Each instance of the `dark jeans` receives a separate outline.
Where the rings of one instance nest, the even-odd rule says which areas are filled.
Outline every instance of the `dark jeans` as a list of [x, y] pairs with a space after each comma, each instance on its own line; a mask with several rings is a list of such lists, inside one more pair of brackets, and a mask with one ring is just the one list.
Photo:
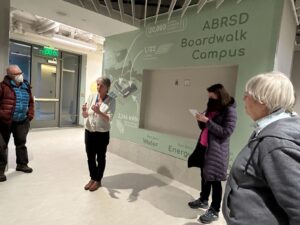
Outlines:
[[109, 143], [109, 139], [110, 137], [109, 132], [91, 132], [87, 130], [85, 130], [85, 138], [86, 152], [87, 154], [89, 171], [91, 179], [100, 182], [103, 177], [104, 172], [106, 164], [106, 156], [107, 146]]
[[[201, 168], [201, 186], [200, 199], [203, 201], [208, 201], [211, 190], [212, 188], [212, 202], [210, 207], [212, 207], [215, 211], [219, 212], [220, 210], [220, 206], [222, 198], [222, 188], [221, 181], [207, 181], [204, 179], [203, 172], [203, 165]], [[201, 153], [204, 155], [200, 159], [204, 161], [200, 164], [204, 165], [205, 163], [205, 154], [206, 148], [203, 146]]]
[[29, 131], [30, 126], [30, 122], [26, 118], [26, 120], [19, 122], [14, 122], [13, 121], [11, 125], [0, 124], [0, 172], [4, 172], [5, 168], [7, 164], [8, 151], [7, 146], [9, 142], [11, 134], [12, 132], [14, 139], [14, 143], [16, 147], [16, 162], [17, 164], [26, 165], [28, 164], [28, 156], [26, 144], [27, 135]]

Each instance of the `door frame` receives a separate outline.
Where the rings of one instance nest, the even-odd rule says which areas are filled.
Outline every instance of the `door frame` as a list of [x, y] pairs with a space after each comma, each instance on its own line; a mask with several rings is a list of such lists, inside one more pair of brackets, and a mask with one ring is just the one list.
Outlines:
[[[46, 65], [56, 67], [56, 71], [55, 92], [55, 98], [46, 98], [33, 96], [34, 98], [35, 106], [36, 108], [37, 103], [40, 102], [49, 102], [47, 103], [55, 102], [54, 119], [55, 120], [36, 120], [36, 116], [35, 116], [30, 125], [34, 128], [56, 127], [59, 127], [60, 115], [59, 116], [60, 104], [60, 87], [61, 71], [60, 67], [61, 61], [60, 63], [60, 58], [58, 57], [56, 66], [55, 64], [48, 63], [49, 58], [37, 55], [32, 54], [31, 67], [31, 84], [33, 85], [38, 80], [36, 76], [37, 76], [38, 72], [37, 66], [40, 65]], [[32, 91], [34, 96], [34, 86], [32, 86]]]

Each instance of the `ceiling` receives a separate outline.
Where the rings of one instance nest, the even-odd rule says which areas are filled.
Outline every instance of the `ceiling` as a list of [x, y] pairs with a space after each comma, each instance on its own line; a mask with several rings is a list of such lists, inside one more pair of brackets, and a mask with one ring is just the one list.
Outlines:
[[45, 37], [53, 39], [55, 41], [61, 41], [65, 43], [67, 41], [69, 44], [70, 40], [73, 44], [81, 46], [83, 45], [87, 48], [96, 50], [98, 46], [102, 46], [105, 38], [86, 31], [70, 26], [39, 16], [33, 14], [19, 9], [11, 8], [10, 15], [10, 32], [16, 34], [16, 33], [23, 34], [28, 33]]
[[[174, 11], [181, 11], [182, 15], [186, 12], [188, 8], [193, 7], [198, 7], [198, 12], [202, 9], [204, 5], [211, 2], [215, 2], [217, 8], [226, 0], [63, 0], [65, 1], [86, 9], [115, 19], [123, 22], [129, 24], [136, 26], [141, 26], [146, 24], [146, 20], [151, 18], [155, 18], [155, 22], [157, 21], [157, 17], [163, 15], [167, 15], [169, 20]], [[237, 0], [237, 3], [241, 2], [243, 0]]]
[[17, 9], [51, 20], [73, 27], [95, 34], [99, 36], [106, 37], [135, 30], [139, 29], [135, 26], [130, 25], [114, 19], [100, 14], [99, 13], [95, 13], [61, 0], [10, 0], [12, 8]]
[[[169, 21], [174, 11], [181, 13], [181, 17], [191, 8], [197, 7], [197, 12], [200, 12], [203, 7], [207, 4], [215, 4], [216, 8], [220, 7], [225, 0], [50, 0], [11, 0], [11, 7], [43, 17], [48, 19], [71, 27], [75, 27], [84, 31], [104, 37], [136, 30], [141, 26], [145, 26], [150, 19], [157, 21], [158, 16], [164, 15]], [[294, 12], [296, 17], [299, 18], [300, 14], [300, 0], [286, 0], [289, 1], [294, 2]], [[300, 44], [300, 27], [298, 26], [296, 37], [296, 42]], [[238, 4], [244, 0], [236, 0], [237, 4]]]

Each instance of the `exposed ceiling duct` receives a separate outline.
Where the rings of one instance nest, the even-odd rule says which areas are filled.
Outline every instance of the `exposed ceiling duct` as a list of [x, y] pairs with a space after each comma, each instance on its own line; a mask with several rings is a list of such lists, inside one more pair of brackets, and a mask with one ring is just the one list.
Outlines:
[[58, 33], [60, 28], [60, 24], [54, 21], [42, 18], [37, 20], [34, 26], [34, 28], [38, 34], [46, 34], [51, 33], [49, 34]]
[[50, 38], [53, 40], [58, 41], [62, 43], [68, 44], [73, 41], [77, 47], [86, 45], [89, 49], [94, 50], [96, 45], [103, 45], [104, 38], [82, 30], [63, 24], [59, 23], [55, 21], [40, 17], [21, 10], [11, 9], [11, 23], [10, 32], [23, 34], [28, 33], [35, 34]]

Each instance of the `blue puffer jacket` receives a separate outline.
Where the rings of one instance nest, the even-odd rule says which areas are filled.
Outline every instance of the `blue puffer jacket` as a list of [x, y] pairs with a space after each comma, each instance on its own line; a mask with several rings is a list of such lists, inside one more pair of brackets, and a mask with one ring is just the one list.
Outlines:
[[27, 84], [23, 83], [22, 82], [21, 86], [17, 87], [13, 80], [11, 80], [11, 85], [14, 90], [16, 97], [16, 102], [15, 109], [14, 111], [12, 120], [15, 121], [24, 121], [27, 117], [28, 108], [29, 104], [29, 88]]
[[[16, 95], [12, 85], [9, 76], [5, 76], [4, 80], [0, 83], [0, 126], [3, 124], [7, 125], [11, 125], [16, 105]], [[29, 96], [29, 100], [27, 114], [27, 119], [32, 120], [34, 116], [34, 102], [32, 94], [30, 85], [29, 84], [25, 79], [24, 82], [27, 85], [28, 89], [27, 89]]]

